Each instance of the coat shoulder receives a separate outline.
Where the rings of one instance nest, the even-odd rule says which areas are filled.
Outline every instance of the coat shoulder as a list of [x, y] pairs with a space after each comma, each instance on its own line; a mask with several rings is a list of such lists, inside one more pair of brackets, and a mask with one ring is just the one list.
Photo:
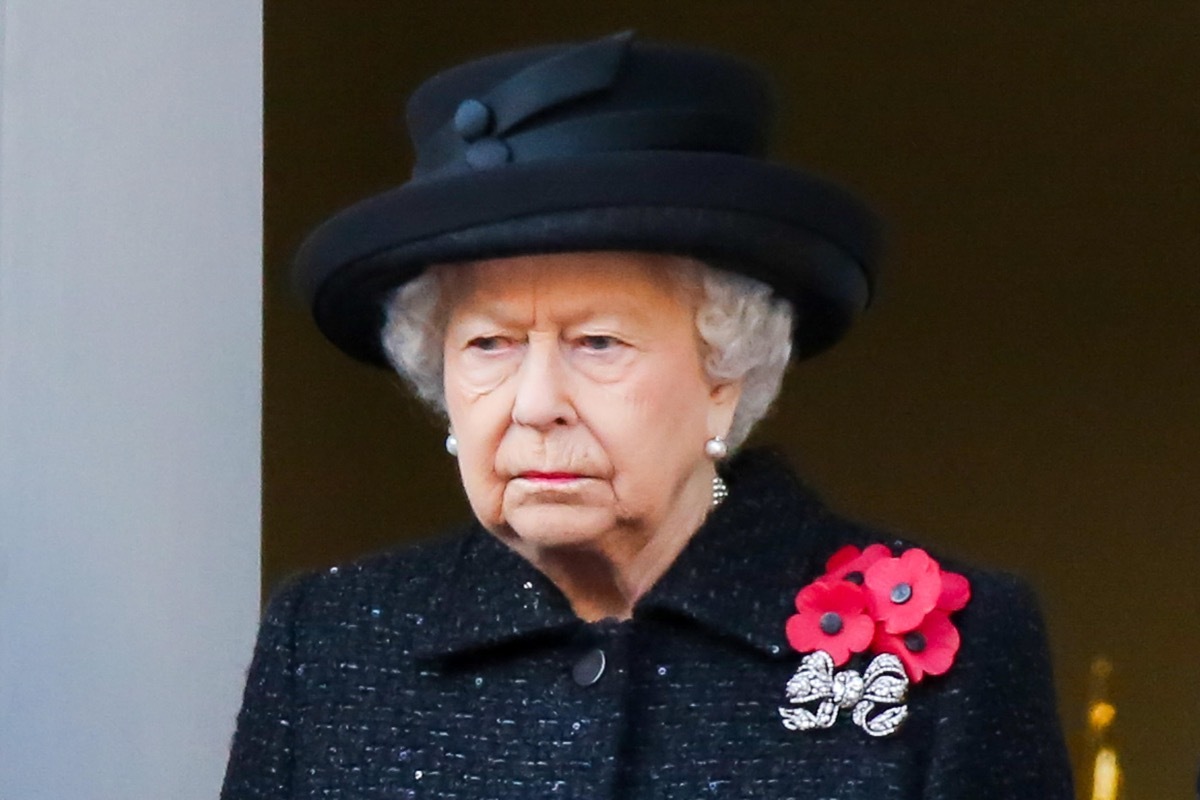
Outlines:
[[429, 595], [449, 566], [453, 564], [473, 532], [472, 526], [464, 525], [426, 540], [367, 556], [323, 569], [299, 573], [285, 579], [272, 595], [264, 616], [267, 621], [279, 616], [309, 624], [343, 625], [362, 615], [376, 625], [382, 622], [398, 623], [404, 617], [417, 618]]

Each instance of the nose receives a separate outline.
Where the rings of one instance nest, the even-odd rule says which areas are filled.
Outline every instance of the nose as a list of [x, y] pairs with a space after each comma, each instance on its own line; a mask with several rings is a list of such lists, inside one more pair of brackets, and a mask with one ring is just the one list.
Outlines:
[[515, 423], [541, 430], [549, 429], [556, 426], [573, 424], [577, 418], [569, 383], [570, 375], [557, 342], [547, 339], [530, 340], [521, 364], [514, 378], [516, 386], [511, 417]]

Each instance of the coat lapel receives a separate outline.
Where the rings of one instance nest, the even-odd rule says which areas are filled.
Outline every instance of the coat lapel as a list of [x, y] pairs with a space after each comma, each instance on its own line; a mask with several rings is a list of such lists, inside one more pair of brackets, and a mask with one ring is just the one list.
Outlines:
[[561, 592], [540, 572], [476, 523], [464, 538], [451, 568], [430, 594], [424, 622], [415, 633], [414, 652], [417, 658], [441, 658], [511, 643], [522, 639], [570, 631], [582, 624]]
[[663, 614], [686, 617], [721, 636], [733, 638], [771, 657], [791, 657], [784, 632], [786, 619], [795, 612], [794, 599], [799, 588], [812, 580], [815, 558], [828, 535], [826, 510], [813, 494], [796, 480], [780, 458], [768, 453], [750, 452], [735, 459], [725, 475], [730, 495], [697, 532], [669, 570], [635, 608], [635, 618]]

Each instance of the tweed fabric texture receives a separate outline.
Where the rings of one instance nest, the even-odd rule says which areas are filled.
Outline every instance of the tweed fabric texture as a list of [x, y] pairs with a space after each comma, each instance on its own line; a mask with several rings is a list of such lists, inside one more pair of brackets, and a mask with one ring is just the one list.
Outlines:
[[[1073, 796], [1066, 752], [1056, 716], [1044, 631], [1033, 597], [1016, 578], [947, 565], [970, 579], [974, 598], [957, 617], [964, 644], [951, 671], [910, 688], [908, 721], [891, 737], [871, 738], [846, 718], [828, 730], [794, 732], [784, 729], [777, 709], [801, 657], [787, 646], [783, 631], [798, 589], [818, 576], [828, 555], [844, 544], [909, 546], [828, 512], [773, 456], [747, 453], [726, 470], [730, 498], [710, 516], [663, 578], [638, 603], [630, 620], [582, 623], [549, 580], [476, 525], [450, 537], [295, 580], [272, 600], [262, 624], [222, 793], [224, 800], [442, 798], [458, 800], [559, 798], [686, 799], [707, 798], [925, 800], [1070, 800]], [[604, 652], [605, 670], [592, 685], [579, 685], [572, 668], [597, 648]]]

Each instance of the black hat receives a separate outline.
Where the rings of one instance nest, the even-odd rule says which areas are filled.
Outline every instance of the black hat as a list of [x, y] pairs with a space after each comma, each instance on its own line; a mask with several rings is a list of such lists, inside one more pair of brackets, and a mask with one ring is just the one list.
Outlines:
[[388, 294], [431, 264], [540, 253], [601, 250], [635, 250], [689, 255], [764, 281], [797, 308], [794, 357], [803, 359], [840, 340], [870, 299], [880, 238], [880, 223], [867, 207], [836, 184], [765, 159], [771, 98], [764, 75], [740, 61], [710, 51], [636, 41], [629, 32], [580, 45], [556, 45], [494, 55], [439, 73], [418, 88], [408, 104], [407, 121], [417, 158], [411, 181], [347, 208], [312, 231], [297, 253], [294, 277], [321, 330], [336, 346], [357, 359], [385, 366], [380, 337]]

